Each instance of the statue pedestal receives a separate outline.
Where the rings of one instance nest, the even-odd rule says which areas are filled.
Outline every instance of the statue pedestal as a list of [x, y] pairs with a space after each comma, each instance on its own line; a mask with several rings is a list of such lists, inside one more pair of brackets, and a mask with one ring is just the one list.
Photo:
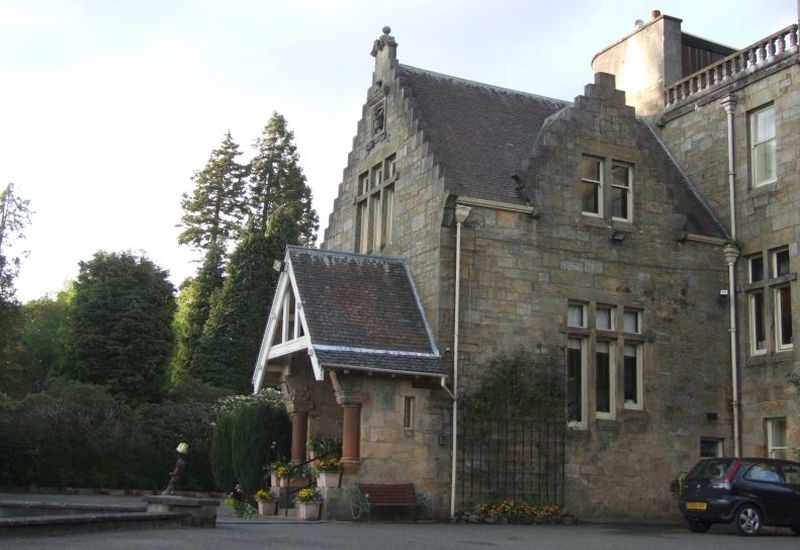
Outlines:
[[144, 497], [147, 512], [173, 512], [182, 513], [186, 516], [182, 523], [193, 526], [202, 527], [216, 527], [217, 509], [220, 503], [217, 499], [185, 497], [169, 495], [151, 495]]

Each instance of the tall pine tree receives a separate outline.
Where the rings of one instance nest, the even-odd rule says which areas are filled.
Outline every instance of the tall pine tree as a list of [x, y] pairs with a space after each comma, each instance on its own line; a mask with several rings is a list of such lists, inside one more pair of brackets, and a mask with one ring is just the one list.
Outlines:
[[219, 148], [213, 150], [204, 168], [193, 176], [195, 187], [191, 196], [184, 194], [182, 202], [184, 231], [179, 235], [179, 242], [204, 252], [203, 262], [196, 276], [182, 284], [175, 324], [177, 339], [177, 349], [172, 366], [172, 379], [178, 379], [192, 370], [192, 360], [198, 341], [208, 317], [214, 295], [221, 290], [228, 249], [240, 237], [241, 229], [247, 210], [247, 167], [236, 160], [242, 154], [228, 131]]
[[208, 319], [213, 301], [222, 289], [224, 279], [223, 272], [224, 257], [222, 247], [216, 243], [207, 250], [204, 260], [194, 278], [188, 279], [181, 285], [174, 325], [177, 339], [177, 347], [172, 366], [172, 377], [173, 381], [181, 380], [186, 373], [193, 374], [193, 357], [205, 324]]
[[249, 393], [253, 364], [257, 356], [278, 276], [273, 267], [274, 260], [282, 258], [287, 244], [297, 244], [300, 239], [300, 229], [292, 209], [288, 207], [278, 207], [270, 217], [266, 235], [256, 223], [249, 223], [238, 246], [231, 257], [222, 291], [213, 305], [198, 346], [192, 365], [192, 373], [201, 380], [242, 393]]
[[316, 241], [316, 233], [319, 225], [317, 213], [312, 206], [312, 194], [299, 163], [299, 157], [294, 140], [294, 133], [288, 129], [286, 118], [275, 111], [264, 129], [261, 137], [256, 140], [255, 145], [257, 152], [250, 164], [250, 203], [251, 213], [257, 225], [262, 231], [266, 230], [271, 216], [281, 207], [288, 207], [296, 219], [300, 232], [300, 245], [313, 246]]
[[246, 187], [247, 167], [236, 160], [241, 154], [237, 145], [232, 139], [230, 132], [226, 132], [220, 147], [212, 151], [204, 169], [194, 175], [195, 188], [191, 196], [184, 194], [181, 205], [184, 211], [182, 221], [185, 229], [179, 236], [179, 244], [188, 244], [197, 249], [207, 251], [217, 243], [225, 250], [231, 242], [237, 240], [246, 214]]

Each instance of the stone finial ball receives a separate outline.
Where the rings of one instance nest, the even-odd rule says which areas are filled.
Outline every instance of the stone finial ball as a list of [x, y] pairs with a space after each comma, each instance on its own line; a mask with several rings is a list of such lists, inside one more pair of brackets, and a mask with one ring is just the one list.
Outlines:
[[388, 26], [384, 26], [382, 30], [384, 34], [388, 35], [391, 31], [391, 28]]

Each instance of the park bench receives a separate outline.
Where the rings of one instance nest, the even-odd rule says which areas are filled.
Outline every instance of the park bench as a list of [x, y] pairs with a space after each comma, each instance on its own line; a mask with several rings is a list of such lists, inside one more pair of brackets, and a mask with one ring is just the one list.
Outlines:
[[412, 515], [415, 515], [417, 504], [417, 499], [413, 484], [409, 483], [404, 483], [400, 484], [359, 484], [359, 488], [363, 498], [361, 507], [363, 512], [370, 515], [373, 509], [407, 509], [411, 511]]

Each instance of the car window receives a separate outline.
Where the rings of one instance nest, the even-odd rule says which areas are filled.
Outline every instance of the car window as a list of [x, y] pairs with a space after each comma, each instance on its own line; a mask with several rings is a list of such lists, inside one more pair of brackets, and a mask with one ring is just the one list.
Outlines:
[[782, 470], [785, 479], [788, 484], [800, 485], [800, 466], [792, 464], [783, 464]]
[[744, 477], [748, 480], [754, 481], [771, 482], [775, 482], [779, 483], [783, 481], [782, 475], [780, 473], [776, 464], [761, 462], [753, 465], [746, 473]]
[[723, 479], [727, 474], [733, 462], [732, 459], [707, 459], [700, 462], [693, 468], [687, 476], [687, 479], [691, 479], [701, 481], [713, 481]]

